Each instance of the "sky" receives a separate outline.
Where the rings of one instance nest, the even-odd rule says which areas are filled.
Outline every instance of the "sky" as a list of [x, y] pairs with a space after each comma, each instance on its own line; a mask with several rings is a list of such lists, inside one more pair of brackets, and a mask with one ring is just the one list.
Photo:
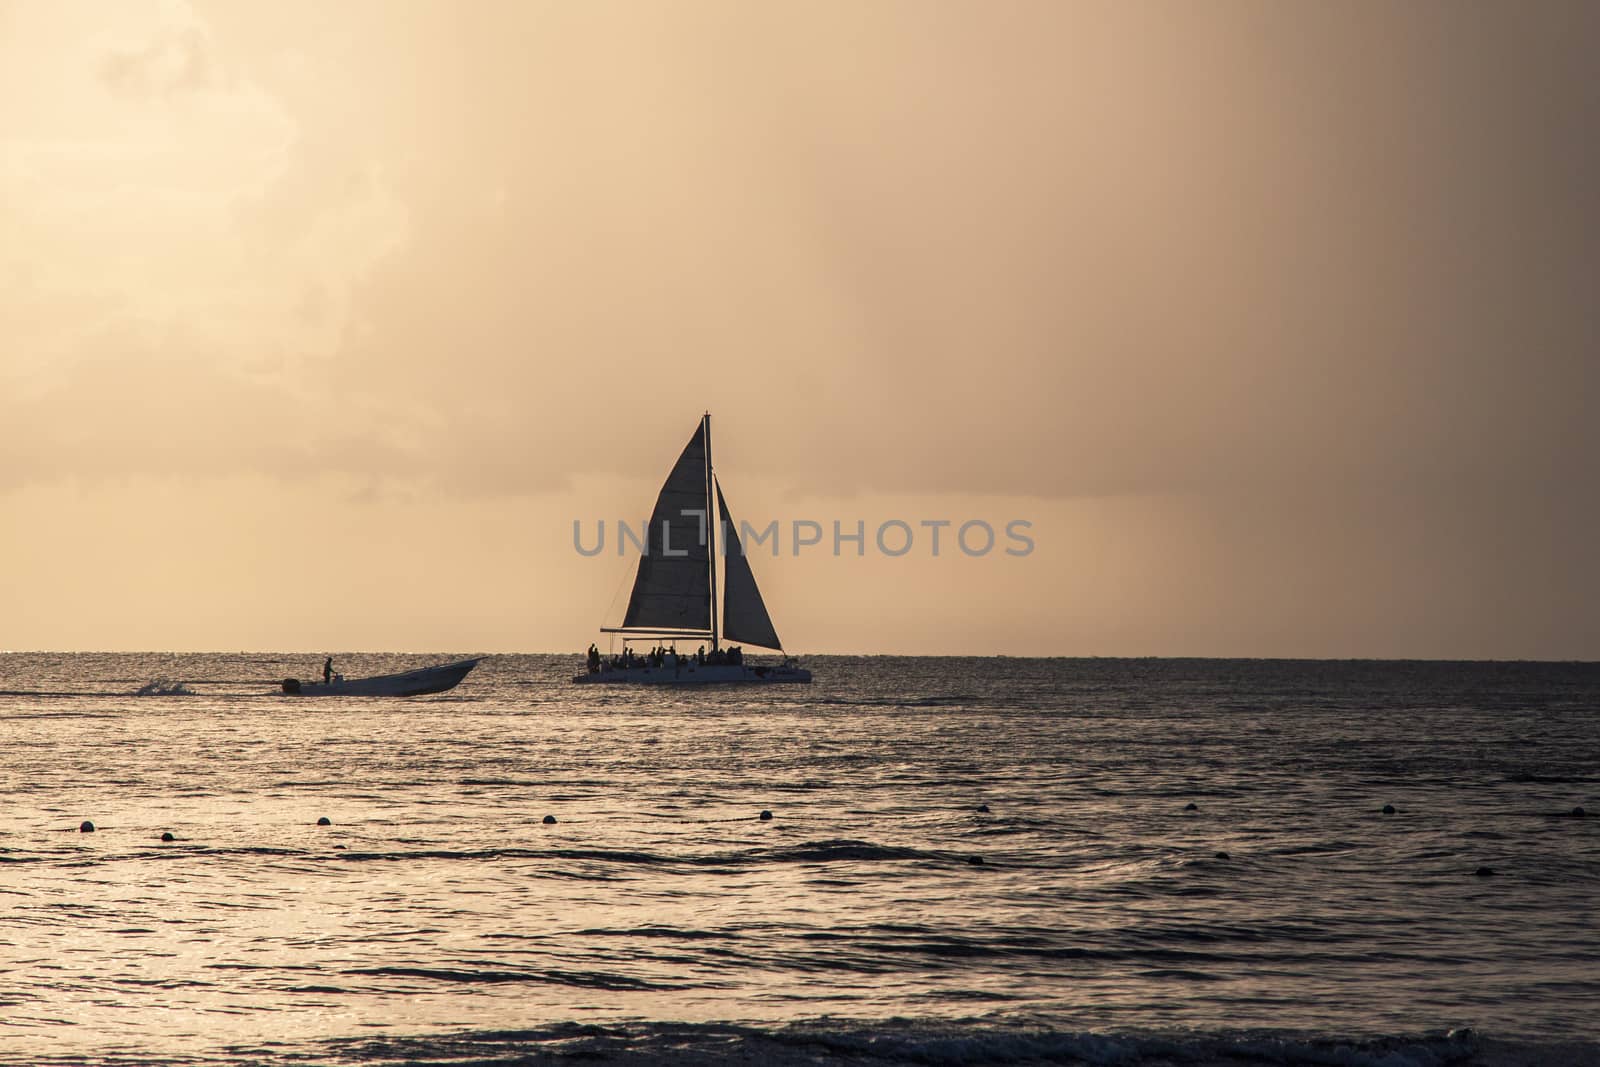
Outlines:
[[[778, 629], [791, 652], [1600, 659], [1599, 197], [1600, 9], [1590, 4], [794, 2], [0, 2], [0, 649], [526, 651], [580, 649], [620, 619], [633, 562], [575, 551], [573, 524], [640, 522], [702, 411], [712, 411], [717, 469], [736, 517], [785, 531], [780, 555], [752, 561]], [[932, 552], [924, 522], [987, 522], [999, 535], [990, 553]], [[879, 552], [873, 531], [895, 519], [918, 535], [904, 556]], [[820, 523], [823, 544], [791, 551], [794, 521]], [[1026, 522], [1032, 551], [1007, 555], [1010, 521]], [[832, 553], [831, 523], [867, 536]]]

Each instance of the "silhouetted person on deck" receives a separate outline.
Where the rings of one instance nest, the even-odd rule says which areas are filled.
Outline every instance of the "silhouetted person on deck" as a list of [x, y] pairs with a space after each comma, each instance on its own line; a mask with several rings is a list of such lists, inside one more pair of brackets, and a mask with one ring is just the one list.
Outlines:
[[330, 684], [333, 673], [333, 662], [331, 656], [325, 659], [323, 670], [324, 680], [324, 684]]
[[600, 655], [595, 644], [591, 643], [587, 652], [587, 665], [589, 673], [598, 673], [600, 668]]

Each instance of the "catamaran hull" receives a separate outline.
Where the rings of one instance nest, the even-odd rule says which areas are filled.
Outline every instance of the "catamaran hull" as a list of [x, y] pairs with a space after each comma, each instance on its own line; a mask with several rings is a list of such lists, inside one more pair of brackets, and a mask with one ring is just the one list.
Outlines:
[[283, 690], [286, 695], [309, 696], [389, 696], [400, 697], [426, 695], [448, 691], [460, 683], [481, 660], [471, 659], [393, 675], [319, 683], [285, 680]]
[[803, 668], [788, 666], [773, 667], [745, 665], [701, 665], [691, 663], [677, 667], [619, 669], [580, 674], [572, 679], [579, 684], [694, 685], [717, 684], [779, 684], [786, 683], [809, 684], [812, 680], [811, 672]]

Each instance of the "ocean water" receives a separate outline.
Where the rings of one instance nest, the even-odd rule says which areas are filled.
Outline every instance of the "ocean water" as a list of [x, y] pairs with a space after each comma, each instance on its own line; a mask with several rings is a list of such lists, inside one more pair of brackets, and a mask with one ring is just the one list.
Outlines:
[[[1600, 665], [818, 657], [815, 685], [703, 691], [577, 688], [566, 683], [581, 657], [492, 656], [453, 693], [414, 699], [298, 699], [276, 695], [277, 679], [321, 670], [317, 656], [0, 654], [0, 1063], [504, 1064], [618, 1060], [643, 1063], [1600, 1064]], [[458, 657], [340, 655], [339, 668], [354, 678]], [[155, 679], [183, 683], [190, 695], [133, 695]]]

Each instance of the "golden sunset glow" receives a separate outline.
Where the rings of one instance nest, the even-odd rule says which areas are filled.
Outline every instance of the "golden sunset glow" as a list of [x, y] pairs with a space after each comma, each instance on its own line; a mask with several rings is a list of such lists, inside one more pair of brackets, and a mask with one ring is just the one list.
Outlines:
[[[1600, 263], [1593, 6], [1375, 5], [383, 3], [0, 3], [0, 649], [575, 650], [592, 638], [633, 564], [573, 550], [573, 523], [640, 521], [695, 419], [714, 413], [719, 475], [742, 519], [819, 522], [831, 535], [812, 551], [752, 557], [767, 601], [795, 652], [1593, 658], [1600, 643], [1594, 282]], [[887, 520], [1030, 521], [1031, 555], [875, 552], [872, 531]], [[868, 550], [832, 554], [831, 524], [860, 522]]]

